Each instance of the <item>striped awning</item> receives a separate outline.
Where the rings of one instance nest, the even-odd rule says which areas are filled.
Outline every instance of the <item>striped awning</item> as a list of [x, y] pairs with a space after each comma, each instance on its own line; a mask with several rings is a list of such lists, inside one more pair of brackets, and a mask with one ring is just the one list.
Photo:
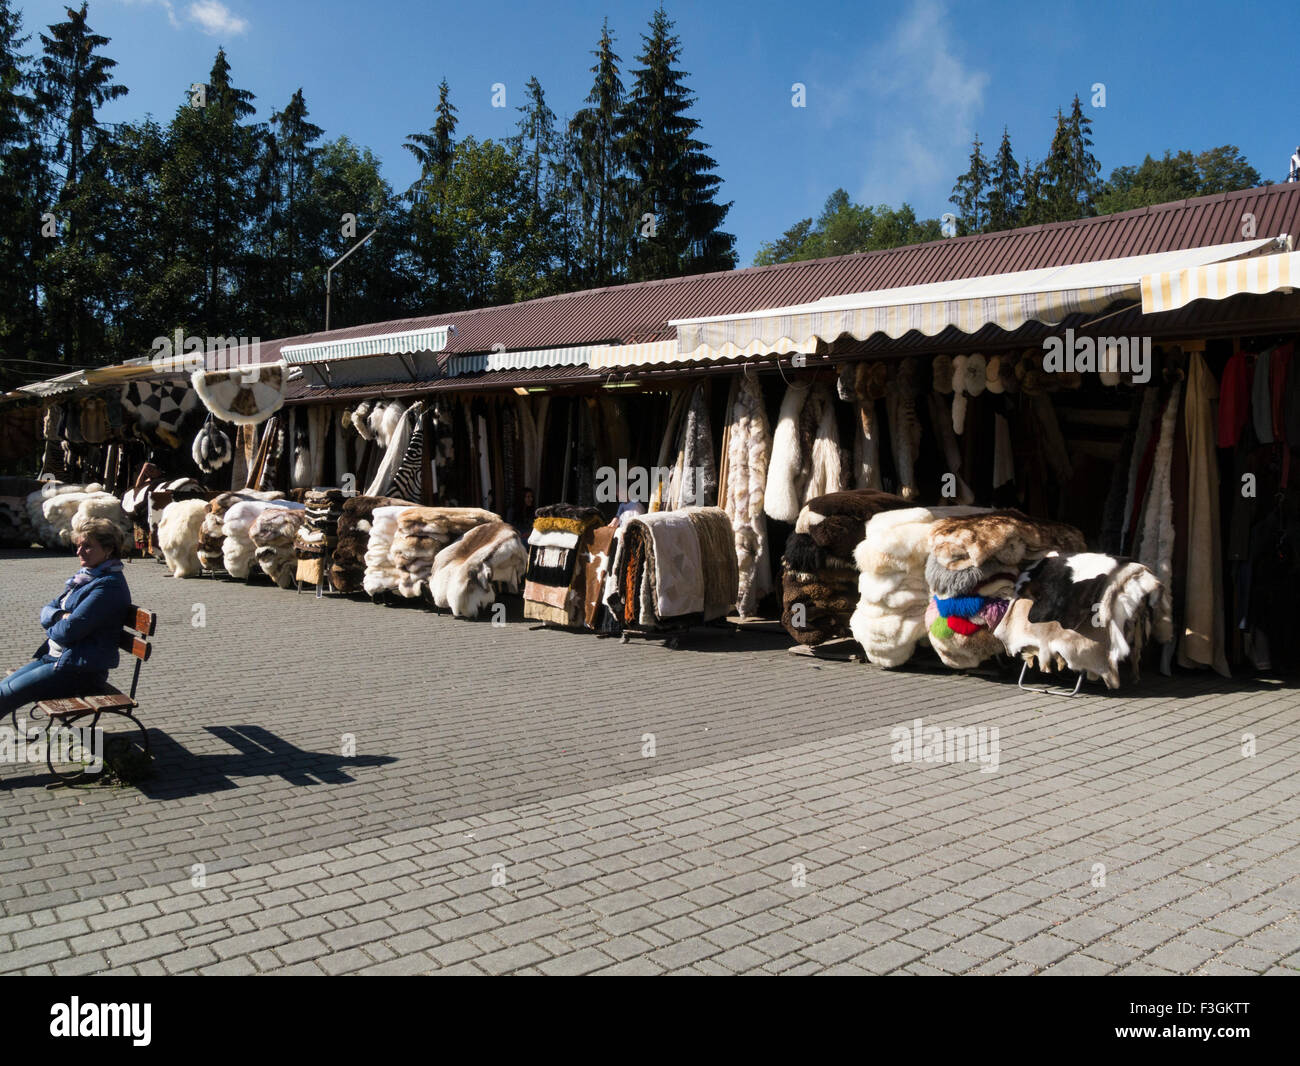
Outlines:
[[321, 363], [379, 355], [398, 355], [441, 352], [446, 348], [452, 326], [440, 326], [428, 328], [369, 336], [284, 346], [280, 350], [280, 357], [287, 363]]
[[1143, 314], [1176, 310], [1198, 299], [1221, 300], [1240, 294], [1254, 294], [1259, 295], [1300, 286], [1300, 253], [1288, 251], [1280, 253], [1155, 273], [1145, 276], [1141, 283]]
[[679, 361], [690, 357], [680, 354], [678, 341], [674, 339], [634, 344], [601, 346], [594, 351], [590, 364], [593, 369], [635, 366]]
[[561, 348], [508, 351], [498, 351], [452, 356], [448, 363], [448, 376], [490, 371], [533, 369], [562, 366], [588, 366], [593, 355], [600, 346], [576, 346]]
[[913, 331], [932, 337], [952, 327], [969, 334], [991, 324], [1011, 332], [1032, 321], [1054, 326], [1072, 314], [1100, 312], [1119, 300], [1140, 300], [1142, 279], [1150, 274], [1190, 269], [1258, 253], [1275, 240], [1270, 237], [1235, 243], [1018, 272], [961, 279], [830, 297], [808, 304], [724, 316], [674, 320], [682, 359], [762, 354], [787, 350], [813, 352], [818, 341], [830, 343], [845, 335], [864, 341], [879, 333], [896, 340]]

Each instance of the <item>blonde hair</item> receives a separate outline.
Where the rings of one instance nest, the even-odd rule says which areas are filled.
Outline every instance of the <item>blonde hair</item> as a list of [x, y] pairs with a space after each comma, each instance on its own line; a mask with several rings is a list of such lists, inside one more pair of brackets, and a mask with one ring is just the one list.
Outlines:
[[92, 537], [113, 557], [121, 557], [124, 539], [121, 529], [111, 520], [103, 518], [87, 518], [77, 523], [75, 532], [78, 540], [87, 537]]

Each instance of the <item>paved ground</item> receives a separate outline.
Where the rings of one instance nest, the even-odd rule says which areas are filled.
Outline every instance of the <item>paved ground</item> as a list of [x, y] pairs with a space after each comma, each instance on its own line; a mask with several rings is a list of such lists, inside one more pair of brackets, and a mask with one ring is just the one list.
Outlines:
[[[210, 580], [174, 581], [154, 562], [136, 561], [126, 570], [137, 601], [161, 613], [157, 652], [140, 686], [159, 766], [142, 788], [45, 791], [44, 767], [0, 765], [0, 973], [820, 972], [917, 973], [1300, 973], [1300, 697], [1294, 688], [1148, 677], [1139, 687], [1068, 701], [1021, 693], [1006, 681], [792, 658], [775, 637], [716, 633], [687, 637], [680, 648], [454, 620], [423, 611]], [[0, 552], [0, 663], [19, 665], [37, 644], [36, 614], [75, 565], [70, 556]], [[997, 729], [997, 763], [899, 761], [892, 729], [924, 725]], [[1255, 755], [1243, 756], [1243, 734], [1254, 735]]]

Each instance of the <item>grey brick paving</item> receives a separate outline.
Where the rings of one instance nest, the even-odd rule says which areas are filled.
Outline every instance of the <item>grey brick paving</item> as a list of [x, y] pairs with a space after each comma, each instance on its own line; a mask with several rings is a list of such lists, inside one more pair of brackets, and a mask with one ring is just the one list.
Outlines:
[[[143, 560], [127, 567], [136, 600], [161, 613], [157, 650], [140, 683], [159, 772], [138, 788], [47, 792], [31, 766], [0, 765], [5, 847], [0, 864], [0, 972], [25, 974], [832, 973], [1300, 973], [1300, 697], [1289, 687], [1155, 676], [1118, 694], [1049, 701], [992, 679], [791, 659], [778, 638], [701, 631], [675, 651], [527, 628], [464, 623], [418, 610], [310, 597], [227, 581], [174, 581]], [[21, 664], [36, 643], [35, 615], [74, 565], [68, 556], [0, 551], [0, 667]], [[918, 718], [929, 724], [999, 727], [1002, 763], [989, 775], [970, 764], [892, 763], [890, 730]], [[193, 603], [206, 604], [207, 628], [189, 626]], [[1240, 756], [1241, 733], [1257, 735], [1255, 758]], [[656, 756], [640, 756], [645, 732], [656, 734]], [[344, 733], [355, 737], [356, 756], [340, 756]]]

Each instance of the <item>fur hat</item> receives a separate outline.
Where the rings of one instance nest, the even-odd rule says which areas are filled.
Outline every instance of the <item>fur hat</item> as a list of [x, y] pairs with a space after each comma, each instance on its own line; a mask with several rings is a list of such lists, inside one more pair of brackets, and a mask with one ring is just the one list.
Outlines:
[[1004, 392], [1000, 369], [1002, 356], [993, 356], [988, 359], [986, 369], [986, 386], [989, 392], [995, 394], [1000, 394]]

